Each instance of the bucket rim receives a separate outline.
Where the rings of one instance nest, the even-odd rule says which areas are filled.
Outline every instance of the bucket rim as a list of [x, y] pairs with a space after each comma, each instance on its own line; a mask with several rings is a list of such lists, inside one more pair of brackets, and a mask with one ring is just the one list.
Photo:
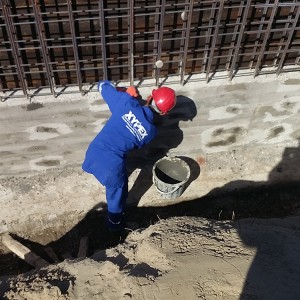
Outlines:
[[[174, 156], [165, 156], [156, 161], [152, 168], [153, 180], [154, 182], [154, 174], [156, 175], [155, 169], [158, 163], [162, 161], [167, 159], [170, 160], [176, 160], [182, 162], [184, 166], [185, 166], [187, 170], [187, 174], [186, 179], [185, 179], [179, 183], [175, 184], [171, 184], [180, 186], [184, 184], [189, 180], [191, 172], [189, 165], [182, 159], [180, 157]], [[155, 176], [157, 180], [158, 180], [162, 182], [164, 181], [160, 180], [157, 176]], [[163, 184], [167, 184], [169, 183], [165, 183]]]
[[186, 162], [186, 161], [181, 158], [177, 156], [165, 156], [159, 159], [154, 163], [153, 168], [160, 162], [164, 160], [177, 160], [183, 162], [188, 168], [189, 170], [189, 166]]

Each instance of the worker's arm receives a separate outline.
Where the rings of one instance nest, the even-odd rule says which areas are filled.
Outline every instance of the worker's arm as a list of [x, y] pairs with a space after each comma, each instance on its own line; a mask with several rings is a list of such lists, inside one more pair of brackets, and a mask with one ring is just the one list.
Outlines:
[[117, 91], [117, 90], [113, 84], [109, 81], [107, 80], [103, 80], [105, 81], [99, 81], [98, 84], [98, 90], [102, 96], [104, 100], [108, 105], [110, 110], [113, 111], [115, 106], [117, 105], [121, 95], [121, 92]]
[[115, 106], [119, 104], [120, 99], [123, 98], [121, 101], [125, 101], [124, 95], [124, 91], [125, 92], [132, 97], [137, 98], [138, 94], [136, 88], [133, 86], [126, 88], [115, 87], [110, 81], [106, 80], [102, 81], [98, 81], [98, 90], [101, 94], [104, 100], [108, 105], [110, 110], [113, 111]]
[[133, 86], [129, 86], [128, 88], [124, 87], [116, 87], [116, 88], [118, 91], [125, 92], [131, 96], [135, 98], [137, 98], [139, 95], [137, 89]]

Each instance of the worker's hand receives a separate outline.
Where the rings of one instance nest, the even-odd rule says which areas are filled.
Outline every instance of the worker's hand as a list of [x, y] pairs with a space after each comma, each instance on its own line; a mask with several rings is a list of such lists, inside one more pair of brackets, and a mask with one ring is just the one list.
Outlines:
[[126, 91], [127, 93], [133, 97], [137, 98], [139, 96], [135, 87], [133, 86], [131, 86], [127, 88]]

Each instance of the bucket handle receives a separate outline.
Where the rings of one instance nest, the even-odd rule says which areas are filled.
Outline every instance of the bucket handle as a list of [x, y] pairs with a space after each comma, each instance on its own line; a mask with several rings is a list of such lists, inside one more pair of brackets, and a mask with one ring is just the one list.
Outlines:
[[164, 194], [165, 195], [167, 195], [177, 191], [181, 186], [182, 185], [174, 186], [176, 187], [172, 190], [168, 192], [164, 192], [162, 191], [154, 184], [157, 191]]

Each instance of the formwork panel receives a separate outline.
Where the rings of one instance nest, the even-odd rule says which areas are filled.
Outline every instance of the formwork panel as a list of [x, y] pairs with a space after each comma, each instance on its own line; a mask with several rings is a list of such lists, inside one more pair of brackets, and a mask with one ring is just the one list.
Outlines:
[[[249, 69], [256, 76], [264, 72], [266, 68], [278, 74], [283, 71], [294, 70], [300, 59], [299, 43], [300, 35], [300, 26], [299, 22], [300, 6], [297, 0], [284, 1], [280, 0], [233, 0], [229, 1], [207, 0], [202, 1], [156, 0], [112, 0], [108, 1], [92, 0], [66, 0], [62, 1], [52, 0], [40, 0], [14, 1], [2, 0], [0, 7], [0, 88], [3, 93], [21, 89], [26, 96], [31, 96], [30, 90], [49, 86], [54, 96], [57, 88], [76, 84], [82, 93], [85, 85], [91, 85], [101, 79], [108, 79], [114, 81], [128, 81], [139, 80], [143, 85], [143, 79], [154, 78], [157, 85], [160, 78], [179, 74], [183, 84], [185, 76], [200, 73], [204, 73], [208, 82], [216, 71], [227, 71], [230, 81], [239, 69]], [[155, 64], [158, 59], [163, 61], [163, 67], [158, 69]]]

